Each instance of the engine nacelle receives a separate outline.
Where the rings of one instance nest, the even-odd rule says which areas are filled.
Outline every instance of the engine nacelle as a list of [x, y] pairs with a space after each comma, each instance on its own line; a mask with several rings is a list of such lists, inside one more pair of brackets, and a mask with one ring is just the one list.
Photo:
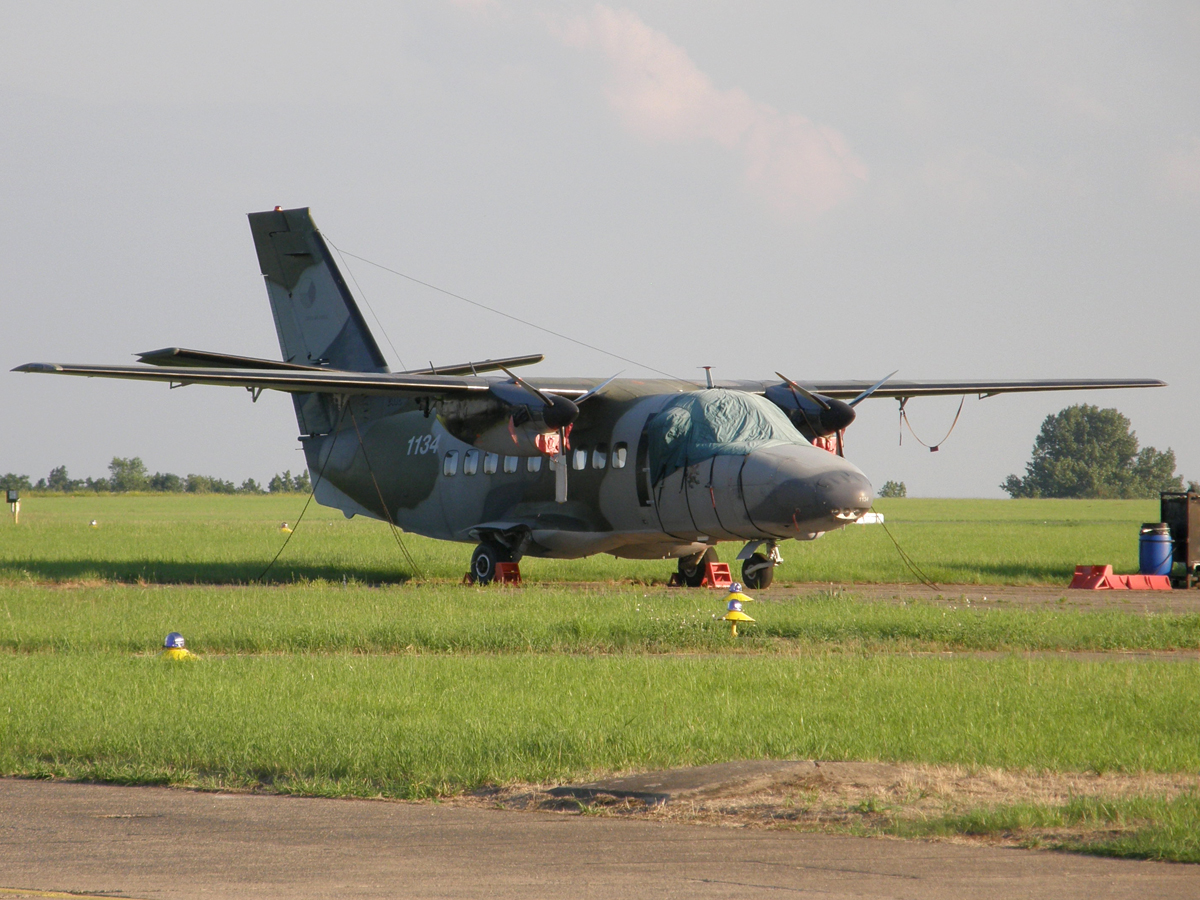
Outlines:
[[810, 440], [835, 434], [847, 428], [856, 418], [855, 410], [845, 401], [821, 396], [828, 406], [824, 408], [791, 390], [786, 383], [769, 386], [764, 393], [767, 399], [783, 410], [800, 433]]

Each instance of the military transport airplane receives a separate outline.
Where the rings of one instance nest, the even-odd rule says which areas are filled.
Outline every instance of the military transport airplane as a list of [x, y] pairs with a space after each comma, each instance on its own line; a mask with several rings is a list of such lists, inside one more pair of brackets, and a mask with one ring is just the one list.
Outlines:
[[1163, 386], [1152, 379], [1016, 381], [793, 381], [735, 381], [704, 384], [667, 379], [520, 378], [510, 370], [541, 361], [540, 354], [391, 373], [308, 210], [278, 208], [248, 216], [282, 351], [282, 361], [176, 348], [140, 354], [141, 366], [31, 363], [15, 371], [243, 387], [256, 398], [265, 389], [291, 393], [317, 501], [352, 516], [360, 513], [433, 538], [477, 544], [470, 567], [478, 582], [491, 581], [500, 562], [533, 557], [575, 558], [600, 553], [629, 558], [676, 558], [683, 581], [697, 586], [720, 541], [741, 541], [742, 579], [751, 589], [770, 585], [783, 539], [809, 540], [853, 522], [873, 505], [873, 485], [844, 455], [815, 446], [833, 440], [836, 451], [859, 402], [871, 396], [901, 399], [923, 396]]

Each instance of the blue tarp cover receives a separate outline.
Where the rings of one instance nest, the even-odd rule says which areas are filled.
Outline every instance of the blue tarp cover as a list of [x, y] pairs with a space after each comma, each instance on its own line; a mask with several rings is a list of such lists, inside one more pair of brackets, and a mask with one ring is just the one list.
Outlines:
[[678, 469], [722, 455], [748, 455], [752, 450], [770, 443], [808, 443], [796, 430], [783, 412], [767, 399], [747, 392], [712, 389], [689, 393], [685, 393], [670, 401], [649, 423], [649, 458], [652, 481], [656, 483]]

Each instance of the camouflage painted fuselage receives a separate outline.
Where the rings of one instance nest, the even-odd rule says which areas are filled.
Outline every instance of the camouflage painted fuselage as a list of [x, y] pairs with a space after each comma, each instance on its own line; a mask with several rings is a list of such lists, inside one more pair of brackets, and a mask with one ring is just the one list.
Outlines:
[[[584, 404], [570, 435], [568, 500], [556, 503], [553, 466], [547, 457], [519, 455], [515, 440], [511, 453], [489, 452], [451, 435], [434, 406], [428, 414], [417, 402], [387, 398], [354, 398], [344, 412], [329, 411], [329, 417], [342, 416], [339, 431], [303, 439], [319, 502], [353, 513], [389, 520], [406, 530], [440, 539], [471, 542], [498, 537], [522, 555], [570, 558], [604, 552], [626, 557], [659, 558], [692, 555], [719, 541], [808, 539], [851, 522], [871, 505], [872, 489], [864, 475], [850, 463], [812, 445], [796, 432], [790, 441], [776, 440], [746, 452], [720, 452], [655, 479], [649, 467], [652, 453], [650, 421], [683, 392], [699, 391], [699, 386], [687, 382], [620, 379]], [[575, 380], [581, 390], [595, 386], [595, 380]], [[573, 382], [556, 380], [558, 388]]]

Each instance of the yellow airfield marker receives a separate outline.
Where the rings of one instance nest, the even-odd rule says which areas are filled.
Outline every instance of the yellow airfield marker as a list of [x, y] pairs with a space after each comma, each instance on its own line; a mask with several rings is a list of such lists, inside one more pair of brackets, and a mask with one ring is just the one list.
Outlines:
[[735, 610], [729, 610], [722, 619], [730, 622], [731, 626], [731, 636], [736, 637], [738, 633], [737, 628], [738, 622], [747, 622], [752, 623], [756, 621], [747, 615], [739, 609]]
[[159, 657], [166, 660], [196, 660], [200, 658], [186, 649], [184, 636], [177, 632], [170, 632], [164, 642], [164, 648]]
[[742, 611], [743, 602], [752, 602], [754, 599], [743, 593], [741, 583], [733, 582], [726, 597], [727, 602], [727, 612], [721, 619], [730, 622], [731, 630], [731, 636], [737, 637], [737, 626], [739, 622], [747, 622], [752, 623], [756, 621]]

